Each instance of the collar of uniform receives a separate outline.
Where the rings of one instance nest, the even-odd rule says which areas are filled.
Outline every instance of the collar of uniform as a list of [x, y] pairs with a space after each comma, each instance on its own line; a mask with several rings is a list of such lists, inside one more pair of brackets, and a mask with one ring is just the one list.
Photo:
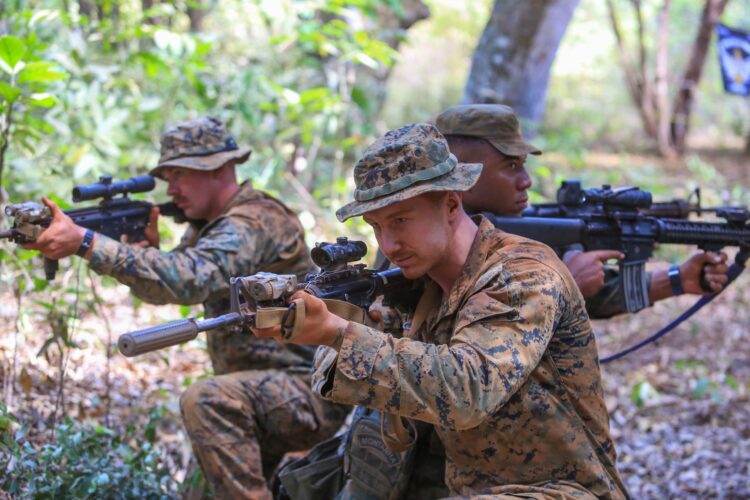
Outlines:
[[230, 200], [224, 209], [222, 215], [226, 214], [233, 207], [246, 203], [248, 200], [262, 197], [262, 194], [258, 191], [254, 189], [250, 180], [245, 180], [240, 186], [240, 188], [236, 194]]
[[254, 189], [250, 180], [245, 180], [240, 186], [239, 190], [229, 201], [220, 215], [214, 219], [205, 223], [199, 227], [195, 227], [196, 231], [199, 233], [197, 237], [199, 238], [219, 221], [223, 219], [232, 208], [245, 204], [250, 200], [263, 198], [263, 196], [260, 192]]
[[432, 327], [443, 318], [453, 314], [457, 311], [465, 300], [467, 294], [483, 274], [481, 271], [490, 264], [488, 260], [494, 261], [492, 252], [496, 249], [493, 242], [497, 241], [494, 236], [498, 231], [489, 220], [479, 214], [472, 217], [479, 227], [471, 247], [465, 264], [459, 277], [453, 285], [447, 298], [443, 298], [438, 315], [429, 323]]

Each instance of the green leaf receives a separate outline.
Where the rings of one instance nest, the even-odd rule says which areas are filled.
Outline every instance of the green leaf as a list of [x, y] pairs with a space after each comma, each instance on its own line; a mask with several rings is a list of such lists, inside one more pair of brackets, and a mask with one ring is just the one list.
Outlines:
[[15, 101], [21, 94], [21, 90], [8, 84], [7, 82], [0, 80], [0, 94], [7, 102], [11, 103]]
[[305, 104], [329, 98], [331, 93], [330, 89], [323, 87], [316, 87], [304, 91], [299, 95], [299, 100], [301, 104]]
[[48, 93], [35, 93], [37, 94], [32, 94], [29, 98], [31, 105], [47, 108], [53, 107], [56, 103], [56, 98], [52, 95]]
[[703, 396], [710, 385], [710, 381], [705, 377], [701, 377], [695, 382], [695, 387], [693, 391], [693, 398], [697, 399]]
[[352, 88], [351, 95], [352, 101], [356, 103], [358, 107], [367, 113], [370, 113], [372, 110], [371, 104], [365, 91], [359, 87], [355, 86]]
[[735, 391], [739, 391], [739, 384], [737, 380], [731, 375], [726, 375], [725, 379], [725, 383], [731, 388]]
[[10, 74], [14, 74], [17, 70], [17, 66], [21, 63], [26, 51], [23, 41], [15, 37], [8, 35], [0, 37], [0, 69]]
[[631, 393], [631, 401], [639, 407], [644, 406], [649, 400], [656, 399], [659, 395], [658, 391], [647, 381], [642, 381], [635, 385]]
[[60, 80], [65, 78], [65, 74], [56, 70], [58, 69], [54, 64], [46, 62], [33, 62], [26, 65], [20, 73], [18, 80], [19, 83], [47, 83]]

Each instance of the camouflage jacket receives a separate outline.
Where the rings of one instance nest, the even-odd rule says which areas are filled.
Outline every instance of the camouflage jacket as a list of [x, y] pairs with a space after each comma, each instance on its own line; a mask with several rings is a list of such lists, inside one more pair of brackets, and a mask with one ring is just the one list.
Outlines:
[[[141, 248], [121, 243], [99, 234], [95, 239], [90, 265], [97, 273], [110, 275], [129, 287], [136, 296], [152, 304], [192, 304], [203, 303], [206, 317], [214, 317], [229, 312], [229, 277], [255, 274], [260, 271], [294, 274], [301, 278], [315, 269], [304, 241], [303, 230], [294, 214], [280, 202], [255, 189], [246, 181], [221, 215], [203, 226], [191, 225], [176, 248], [169, 252], [151, 248]], [[311, 365], [312, 351], [303, 347], [279, 344], [274, 339], [258, 339], [250, 333], [231, 329], [217, 329], [208, 333], [208, 348], [216, 374], [249, 369], [277, 368]]]
[[430, 282], [421, 300], [439, 296], [439, 306], [430, 308], [423, 322], [400, 338], [350, 322], [339, 352], [321, 346], [316, 354], [313, 389], [332, 401], [364, 406], [433, 424], [446, 450], [445, 480], [452, 494], [499, 493], [513, 485], [534, 485], [552, 483], [579, 485], [600, 498], [622, 498], [627, 495], [615, 466], [616, 454], [609, 432], [608, 413], [604, 403], [596, 343], [580, 293], [567, 269], [547, 246], [494, 229], [488, 221], [483, 219], [462, 272], [447, 297], [442, 297], [438, 285]]

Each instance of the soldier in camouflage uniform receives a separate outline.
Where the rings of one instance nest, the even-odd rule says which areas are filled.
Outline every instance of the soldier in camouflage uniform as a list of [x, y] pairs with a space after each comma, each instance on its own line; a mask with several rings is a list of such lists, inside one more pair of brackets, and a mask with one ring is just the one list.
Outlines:
[[[480, 181], [464, 195], [464, 207], [471, 212], [489, 212], [499, 216], [519, 217], [528, 204], [528, 191], [532, 182], [524, 167], [527, 154], [539, 155], [541, 151], [524, 141], [516, 115], [509, 106], [489, 104], [471, 104], [452, 107], [437, 116], [436, 125], [446, 138], [452, 151], [460, 161], [483, 163], [484, 167]], [[620, 276], [616, 267], [606, 265], [607, 260], [624, 257], [618, 250], [604, 250], [583, 252], [578, 249], [555, 249], [568, 267], [586, 300], [587, 309], [591, 318], [606, 318], [624, 312], [624, 299], [620, 285]], [[719, 291], [727, 281], [726, 255], [714, 253], [697, 253], [679, 267], [680, 287], [672, 287], [666, 269], [646, 274], [651, 303], [673, 296], [681, 291], [686, 293], [707, 294], [700, 286], [701, 273], [705, 270], [705, 276], [713, 291]]]
[[[150, 173], [169, 182], [168, 193], [192, 222], [178, 246], [170, 251], [158, 250], [157, 209], [153, 210], [145, 244], [141, 245], [124, 244], [99, 234], [86, 235], [87, 230], [74, 224], [53, 202], [43, 200], [53, 211], [54, 221], [29, 248], [40, 250], [47, 257], [58, 259], [77, 252], [89, 261], [93, 271], [114, 277], [140, 298], [153, 304], [203, 304], [206, 317], [214, 317], [229, 312], [229, 278], [265, 271], [303, 276], [314, 270], [298, 219], [283, 203], [253, 188], [249, 181], [238, 185], [234, 166], [247, 160], [252, 150], [238, 147], [220, 121], [206, 117], [180, 124], [161, 137], [161, 155], [158, 165]], [[228, 328], [213, 330], [208, 336], [208, 348], [216, 376], [192, 384], [180, 400], [183, 418], [197, 458], [215, 494], [221, 498], [270, 497], [265, 478], [286, 451], [305, 449], [334, 433], [342, 423], [347, 410], [317, 398], [309, 389], [313, 350], [307, 347], [280, 344], [270, 339], [258, 339], [250, 333]], [[91, 246], [81, 245], [88, 237]]]
[[[461, 197], [478, 179], [483, 165], [458, 163], [440, 132], [430, 124], [413, 124], [387, 133], [367, 149], [355, 168], [355, 201], [336, 212], [340, 221], [360, 215], [372, 226], [382, 251], [408, 278], [426, 280], [425, 290], [402, 338], [331, 315], [321, 300], [301, 292], [292, 297], [305, 300], [306, 319], [301, 335], [292, 342], [322, 346], [316, 354], [313, 391], [332, 401], [366, 407], [433, 424], [446, 452], [445, 480], [451, 495], [503, 495], [530, 498], [624, 498], [627, 494], [615, 465], [616, 457], [603, 398], [596, 343], [580, 293], [569, 271], [547, 246], [500, 231], [480, 215], [472, 218], [463, 211]], [[279, 338], [279, 328], [257, 330], [258, 336]]]

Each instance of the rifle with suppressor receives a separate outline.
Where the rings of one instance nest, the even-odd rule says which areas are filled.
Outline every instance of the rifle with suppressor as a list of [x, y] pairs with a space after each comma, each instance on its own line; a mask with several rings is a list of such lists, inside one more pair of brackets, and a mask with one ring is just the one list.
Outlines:
[[[150, 210], [155, 205], [147, 201], [131, 200], [127, 194], [151, 191], [156, 186], [153, 176], [144, 175], [121, 181], [112, 181], [112, 176], [101, 176], [99, 182], [75, 187], [72, 192], [73, 201], [78, 202], [103, 198], [99, 205], [63, 211], [78, 225], [115, 239], [119, 241], [123, 235], [127, 236], [127, 241], [131, 243], [142, 241], [145, 237], [144, 232], [149, 220]], [[14, 219], [13, 225], [9, 230], [0, 232], [0, 239], [7, 238], [18, 244], [33, 243], [52, 220], [52, 214], [48, 207], [35, 202], [24, 202], [7, 206], [5, 212], [7, 216]], [[185, 215], [173, 202], [157, 204], [161, 215], [174, 217], [177, 222], [186, 222]], [[45, 278], [53, 281], [58, 268], [58, 261], [44, 258]], [[115, 198], [119, 193], [123, 196]]]
[[625, 311], [635, 312], [649, 305], [645, 268], [645, 264], [652, 255], [655, 243], [695, 245], [702, 250], [716, 252], [727, 246], [740, 248], [734, 263], [742, 269], [750, 252], [750, 211], [740, 207], [717, 208], [715, 214], [726, 222], [708, 222], [650, 216], [647, 211], [652, 207], [652, 194], [635, 187], [612, 188], [608, 185], [593, 189], [569, 189], [569, 184], [563, 183], [556, 210], [536, 211], [537, 217], [512, 218], [483, 213], [497, 227], [505, 231], [542, 242], [552, 247], [563, 247], [579, 243], [586, 251], [609, 249], [621, 251], [625, 256], [619, 264]]
[[[288, 340], [292, 333], [294, 304], [287, 305], [287, 298], [298, 290], [302, 290], [322, 299], [334, 299], [347, 302], [366, 311], [376, 298], [382, 294], [384, 305], [413, 307], [420, 294], [420, 282], [409, 280], [397, 268], [384, 271], [368, 270], [365, 264], [348, 264], [360, 260], [367, 252], [366, 243], [359, 241], [350, 241], [343, 236], [334, 243], [317, 243], [311, 252], [312, 259], [321, 269], [320, 273], [310, 274], [299, 284], [295, 275], [280, 275], [262, 272], [251, 276], [230, 278], [230, 313], [201, 321], [191, 318], [172, 322], [121, 335], [118, 340], [119, 352], [129, 357], [160, 349], [192, 340], [201, 332], [227, 326], [243, 329], [270, 326], [274, 319], [281, 324], [282, 338]], [[265, 318], [261, 323], [260, 318], [265, 314]]]

